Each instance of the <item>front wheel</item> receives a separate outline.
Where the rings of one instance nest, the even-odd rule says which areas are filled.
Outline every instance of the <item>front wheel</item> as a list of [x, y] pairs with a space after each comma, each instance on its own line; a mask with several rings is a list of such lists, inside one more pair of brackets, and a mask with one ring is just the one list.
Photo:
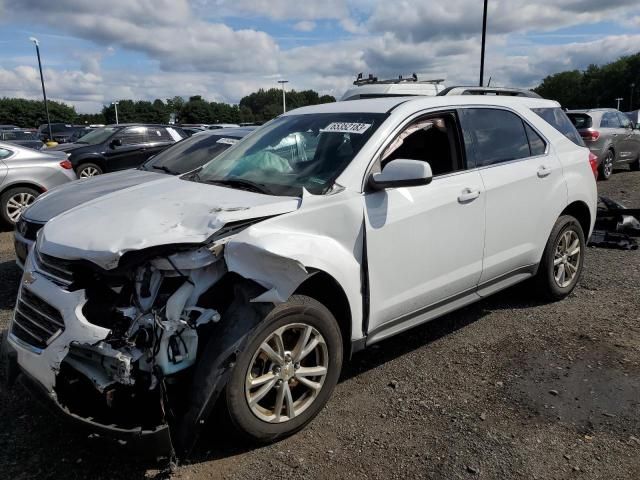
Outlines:
[[640, 154], [638, 158], [634, 162], [630, 163], [630, 170], [633, 171], [640, 171]]
[[84, 163], [79, 166], [76, 171], [78, 178], [87, 178], [92, 177], [103, 174], [103, 171], [101, 167], [93, 163]]
[[326, 404], [338, 380], [342, 366], [343, 350], [341, 332], [335, 319], [329, 310], [316, 300], [305, 296], [296, 296], [272, 310], [264, 321], [256, 326], [248, 346], [240, 355], [226, 389], [226, 404], [231, 422], [241, 435], [249, 440], [262, 443], [274, 441], [292, 434], [306, 426]]
[[583, 230], [579, 222], [573, 216], [563, 215], [557, 221], [548, 240], [536, 277], [536, 281], [540, 294], [552, 300], [561, 300], [570, 294], [575, 287], [582, 273], [586, 244]]

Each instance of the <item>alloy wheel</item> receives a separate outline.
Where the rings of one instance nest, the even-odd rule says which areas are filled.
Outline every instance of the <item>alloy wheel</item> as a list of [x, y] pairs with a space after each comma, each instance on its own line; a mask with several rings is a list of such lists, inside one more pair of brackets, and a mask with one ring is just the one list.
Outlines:
[[79, 176], [81, 178], [85, 178], [92, 177], [98, 175], [99, 175], [99, 171], [95, 168], [90, 166], [82, 169]]
[[17, 223], [17, 222], [24, 210], [34, 202], [35, 198], [33, 194], [25, 192], [17, 193], [9, 198], [6, 205], [6, 212], [7, 216], [13, 223]]
[[559, 287], [564, 288], [570, 286], [577, 276], [580, 263], [581, 249], [579, 235], [572, 229], [567, 229], [561, 236], [557, 244], [554, 256], [554, 264], [553, 271], [555, 282]]
[[607, 178], [611, 176], [613, 172], [613, 164], [614, 156], [613, 152], [609, 151], [608, 152], [603, 162], [603, 173], [605, 178]]
[[292, 323], [276, 329], [262, 342], [253, 356], [246, 375], [245, 384], [245, 398], [252, 413], [261, 420], [271, 423], [281, 423], [291, 420], [309, 408], [318, 396], [323, 387], [329, 369], [329, 357], [326, 341], [320, 332], [311, 326], [303, 323]]

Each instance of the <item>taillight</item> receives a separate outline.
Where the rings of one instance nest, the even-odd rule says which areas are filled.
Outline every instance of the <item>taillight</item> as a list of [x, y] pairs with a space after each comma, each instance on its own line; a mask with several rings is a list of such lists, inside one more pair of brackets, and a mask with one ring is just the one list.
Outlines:
[[589, 153], [589, 157], [588, 157], [590, 165], [592, 169], [595, 178], [597, 181], [598, 175], [598, 157], [594, 154], [590, 152]]
[[73, 166], [70, 160], [64, 160], [60, 162], [60, 166], [65, 169], [69, 170], [73, 169]]
[[581, 137], [585, 140], [594, 141], [598, 140], [599, 136], [600, 136], [600, 132], [596, 130], [592, 130], [590, 129], [588, 130], [584, 130], [580, 131], [580, 133]]

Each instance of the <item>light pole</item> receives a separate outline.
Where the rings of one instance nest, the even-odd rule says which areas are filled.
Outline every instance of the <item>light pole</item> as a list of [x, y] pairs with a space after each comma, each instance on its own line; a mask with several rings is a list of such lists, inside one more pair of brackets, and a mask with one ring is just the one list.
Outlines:
[[484, 70], [485, 52], [486, 36], [487, 18], [488, 0], [484, 0], [483, 23], [482, 32], [481, 55], [480, 75], [479, 86], [482, 87], [484, 80]]
[[617, 110], [620, 110], [620, 104], [623, 99], [624, 101], [624, 98], [620, 97], [619, 97], [615, 99], [617, 102]]
[[42, 88], [47, 121], [49, 137], [49, 141], [53, 140], [51, 125], [46, 94], [45, 86], [44, 81], [41, 63], [41, 60], [39, 48], [39, 43], [38, 39], [34, 37], [30, 37], [30, 41], [34, 43], [36, 50], [41, 81]]
[[278, 80], [278, 84], [279, 82], [282, 86], [282, 91], [283, 109], [283, 113], [287, 112], [286, 111], [286, 103], [285, 88], [285, 84], [288, 83], [288, 80]]
[[635, 83], [631, 83], [630, 86], [630, 98], [629, 107], [629, 111], [633, 111], [633, 97], [634, 89], [636, 84]]
[[116, 126], [119, 123], [118, 118], [118, 114], [117, 105], [120, 103], [117, 101], [113, 102], [112, 101], [112, 105], [114, 105], [115, 113]]

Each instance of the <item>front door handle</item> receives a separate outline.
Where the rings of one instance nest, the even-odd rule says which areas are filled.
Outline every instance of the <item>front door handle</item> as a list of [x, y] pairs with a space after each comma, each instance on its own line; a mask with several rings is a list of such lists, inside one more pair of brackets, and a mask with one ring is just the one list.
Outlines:
[[458, 197], [458, 201], [461, 203], [466, 203], [470, 202], [474, 200], [480, 196], [480, 190], [477, 189], [465, 188]]
[[544, 165], [543, 165], [539, 167], [537, 171], [537, 175], [539, 178], [543, 178], [546, 177], [552, 173], [552, 170]]

